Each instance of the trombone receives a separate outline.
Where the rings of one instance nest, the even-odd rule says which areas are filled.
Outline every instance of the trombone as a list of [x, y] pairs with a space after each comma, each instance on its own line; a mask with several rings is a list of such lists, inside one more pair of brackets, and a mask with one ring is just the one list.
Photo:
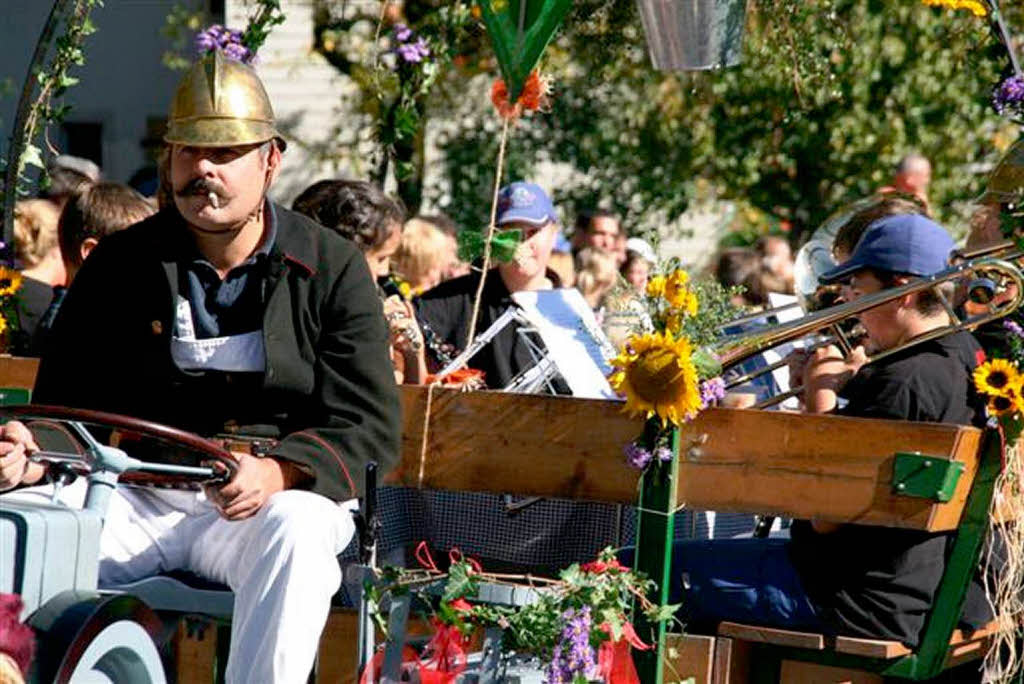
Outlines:
[[[811, 348], [835, 343], [848, 356], [853, 348], [849, 333], [843, 330], [843, 322], [865, 311], [907, 295], [932, 290], [943, 306], [951, 322], [917, 337], [907, 343], [876, 353], [868, 358], [869, 364], [909, 347], [939, 338], [957, 331], [970, 330], [1013, 313], [1024, 301], [1024, 276], [1014, 262], [1024, 256], [1024, 252], [1012, 251], [1005, 245], [1001, 245], [1002, 257], [985, 257], [964, 261], [932, 276], [922, 277], [900, 286], [863, 296], [851, 302], [842, 303], [807, 315], [797, 320], [769, 328], [726, 336], [715, 345], [714, 351], [720, 360], [724, 371], [735, 367], [757, 354], [786, 342], [826, 331], [826, 335]], [[1011, 296], [1000, 302], [986, 292], [973, 301], [985, 307], [980, 313], [961, 317], [939, 286], [972, 279], [977, 282], [999, 283], [1000, 288]], [[728, 382], [727, 389], [786, 365], [783, 360]], [[763, 408], [774, 405], [800, 393], [803, 387], [797, 387], [759, 403], [754, 407]]]

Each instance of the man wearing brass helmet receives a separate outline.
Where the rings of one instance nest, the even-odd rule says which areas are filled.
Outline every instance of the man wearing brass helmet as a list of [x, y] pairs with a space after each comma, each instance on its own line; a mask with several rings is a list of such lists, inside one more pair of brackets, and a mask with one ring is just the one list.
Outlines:
[[[387, 351], [387, 331], [373, 281], [358, 248], [314, 222], [270, 202], [265, 196], [279, 171], [284, 146], [267, 95], [253, 69], [214, 53], [199, 61], [184, 78], [174, 98], [168, 124], [165, 186], [170, 192], [159, 214], [101, 241], [78, 273], [54, 324], [54, 346], [43, 355], [34, 397], [37, 402], [123, 413], [208, 435], [228, 432], [268, 437], [272, 446], [259, 456], [237, 452], [238, 470], [230, 482], [198, 493], [118, 486], [101, 539], [100, 583], [122, 583], [179, 567], [231, 586], [235, 593], [228, 682], [305, 682], [314, 661], [319, 637], [342, 576], [336, 558], [353, 536], [352, 508], [361, 491], [365, 463], [376, 459], [386, 471], [398, 459], [399, 405]], [[44, 468], [24, 458], [36, 445], [23, 426], [7, 423], [0, 446], [0, 490], [40, 482]], [[63, 496], [82, 499], [82, 488], [72, 485]]]

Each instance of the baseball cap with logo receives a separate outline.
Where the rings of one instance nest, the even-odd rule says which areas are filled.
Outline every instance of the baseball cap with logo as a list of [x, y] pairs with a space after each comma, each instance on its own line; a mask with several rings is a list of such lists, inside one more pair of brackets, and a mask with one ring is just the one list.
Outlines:
[[865, 268], [918, 276], [932, 275], [947, 268], [949, 255], [954, 247], [953, 240], [947, 231], [935, 222], [919, 214], [887, 216], [870, 225], [847, 261], [822, 275], [818, 280], [823, 284], [830, 284], [844, 279]]
[[541, 227], [549, 222], [557, 222], [557, 216], [553, 205], [548, 195], [537, 184], [519, 181], [510, 184], [501, 189], [499, 193], [496, 221], [497, 226], [515, 222], [522, 222]]

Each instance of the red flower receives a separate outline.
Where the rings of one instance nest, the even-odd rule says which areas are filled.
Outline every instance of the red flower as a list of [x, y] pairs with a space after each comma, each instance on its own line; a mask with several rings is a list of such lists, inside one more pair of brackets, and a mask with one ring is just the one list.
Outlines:
[[492, 86], [491, 99], [499, 114], [502, 118], [511, 119], [517, 118], [525, 111], [537, 111], [545, 108], [549, 105], [550, 83], [535, 70], [527, 78], [522, 91], [516, 103], [510, 103], [507, 85], [502, 79], [498, 79]]
[[470, 612], [473, 608], [472, 604], [471, 604], [463, 598], [459, 598], [448, 603], [453, 610], [460, 612]]
[[599, 574], [610, 571], [617, 572], [627, 572], [629, 569], [621, 564], [616, 557], [608, 561], [603, 561], [599, 559], [581, 565], [581, 570], [588, 573]]

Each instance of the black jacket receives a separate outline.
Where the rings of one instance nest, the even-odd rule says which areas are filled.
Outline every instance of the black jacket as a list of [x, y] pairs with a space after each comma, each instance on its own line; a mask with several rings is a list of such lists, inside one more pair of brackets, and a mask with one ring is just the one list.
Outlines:
[[397, 462], [400, 433], [400, 406], [388, 353], [388, 340], [381, 304], [363, 256], [353, 244], [302, 216], [276, 206], [277, 232], [263, 279], [265, 368], [264, 373], [184, 372], [173, 363], [170, 348], [178, 286], [178, 264], [195, 255], [190, 233], [176, 210], [166, 210], [126, 230], [104, 238], [80, 270], [55, 320], [51, 344], [44, 353], [34, 393], [35, 403], [65, 405], [121, 413], [209, 435], [226, 431], [275, 437], [280, 440], [270, 455], [305, 466], [315, 476], [310, 490], [339, 501], [361, 494], [364, 464], [375, 459], [386, 472]]

